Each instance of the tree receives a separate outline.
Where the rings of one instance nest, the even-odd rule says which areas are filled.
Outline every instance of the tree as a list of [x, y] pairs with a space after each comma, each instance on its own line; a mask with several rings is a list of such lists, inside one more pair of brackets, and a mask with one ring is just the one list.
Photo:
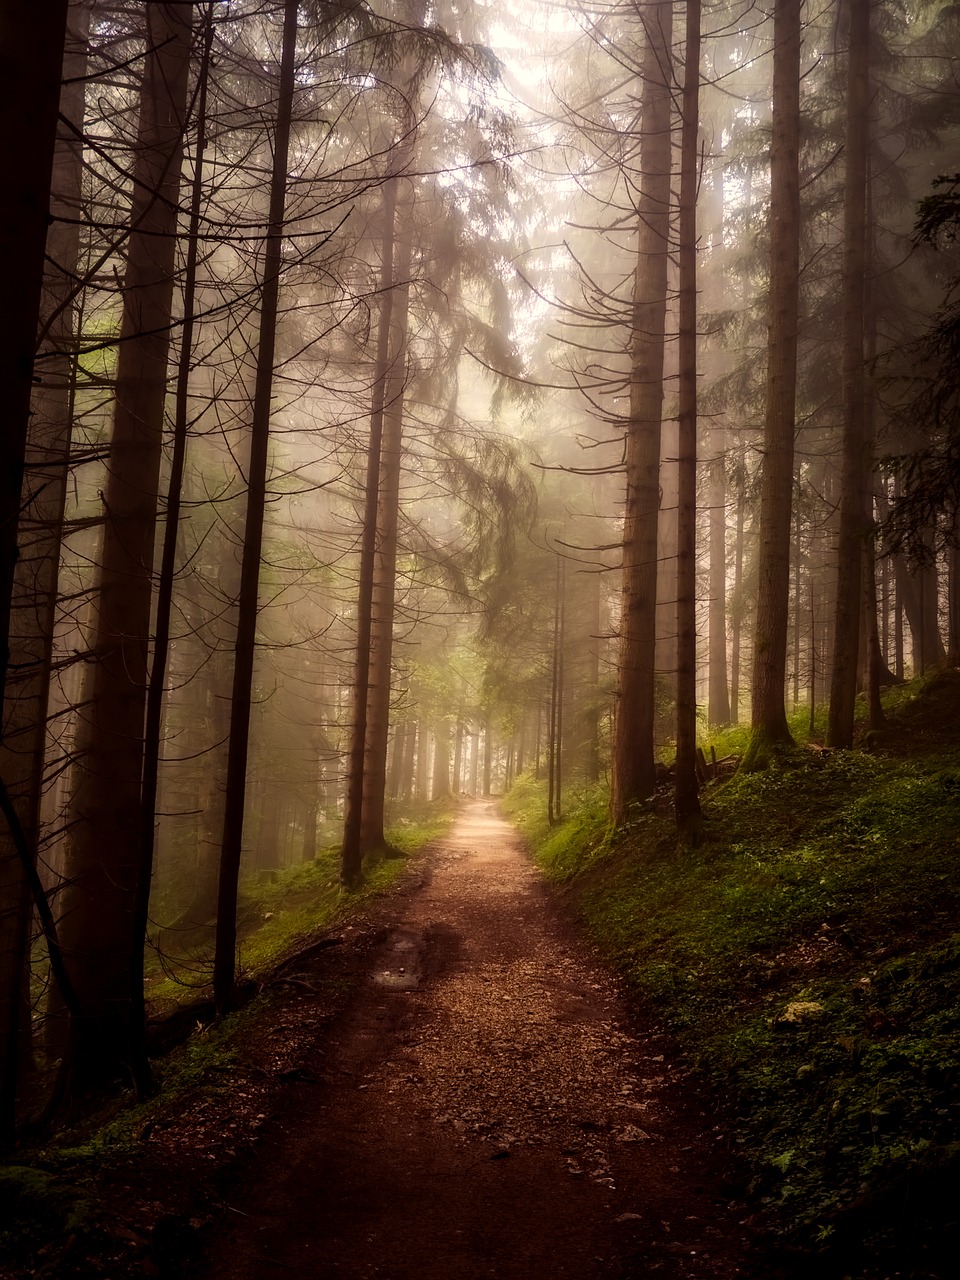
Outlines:
[[134, 1031], [131, 973], [144, 938], [136, 933], [134, 905], [141, 873], [140, 804], [153, 573], [182, 158], [193, 13], [184, 5], [152, 2], [145, 9], [146, 45], [118, 355], [113, 423], [103, 500], [104, 519], [90, 688], [80, 730], [81, 765], [72, 802], [74, 822], [70, 843], [61, 933], [83, 1016], [71, 1019], [69, 1064], [74, 1090], [81, 1091], [127, 1071]]
[[236, 907], [245, 812], [247, 764], [254, 663], [260, 599], [259, 589], [266, 494], [274, 368], [291, 127], [295, 82], [299, 0], [284, 0], [278, 89], [267, 223], [260, 288], [259, 324], [254, 395], [251, 410], [247, 490], [234, 662], [223, 831], [220, 860], [214, 976], [214, 999], [220, 1015], [228, 1011], [234, 998], [236, 970]]
[[[78, 167], [76, 149], [56, 128], [63, 62], [72, 71], [83, 58], [84, 31], [78, 30], [72, 57], [64, 54], [68, 5], [34, 6], [17, 3], [5, 6], [0, 17], [0, 60], [8, 93], [0, 113], [9, 142], [12, 189], [7, 191], [1, 240], [10, 268], [9, 284], [17, 304], [6, 307], [0, 323], [8, 413], [0, 438], [0, 705], [4, 705], [3, 739], [0, 743], [0, 786], [15, 823], [5, 816], [0, 842], [0, 1147], [12, 1140], [15, 1128], [17, 1087], [28, 1031], [23, 975], [29, 946], [31, 896], [40, 888], [36, 875], [36, 844], [45, 723], [52, 598], [55, 588], [58, 540], [57, 509], [61, 508], [65, 469], [51, 478], [34, 476], [33, 510], [35, 548], [24, 558], [19, 548], [23, 473], [28, 457], [28, 426], [34, 382], [34, 356], [41, 305], [48, 318], [62, 300], [63, 276], [53, 285], [43, 266], [49, 214], [57, 213], [52, 187], [57, 186], [62, 204], [69, 205]], [[65, 418], [60, 404], [48, 406], [49, 432], [33, 461], [63, 464]], [[49, 249], [51, 258], [69, 274], [74, 232]], [[23, 651], [15, 655], [20, 687], [12, 690], [7, 683], [10, 642], [18, 632]], [[62, 107], [69, 123], [75, 122], [77, 90]], [[14, 616], [15, 592], [25, 619]], [[55, 158], [59, 155], [61, 171], [54, 183]], [[59, 332], [70, 325], [69, 313]]]
[[660, 448], [671, 199], [671, 61], [672, 5], [660, 2], [642, 14], [646, 42], [641, 71], [643, 83], [641, 112], [642, 166], [638, 199], [629, 384], [630, 402], [625, 444], [625, 490], [621, 611], [612, 768], [611, 810], [614, 823], [623, 823], [635, 802], [651, 795], [655, 784], [654, 744], [656, 619]]
[[686, 0], [679, 203], [679, 398], [677, 612], [677, 750], [675, 784], [675, 813], [680, 836], [694, 843], [698, 840], [701, 813], [696, 760], [696, 509], [697, 462], [697, 196], [699, 161], [699, 115], [701, 19], [700, 0]]
[[864, 544], [868, 535], [865, 379], [864, 359], [866, 247], [867, 165], [870, 106], [870, 0], [849, 0], [849, 12], [844, 190], [843, 309], [842, 397], [844, 414], [840, 519], [837, 549], [838, 561], [834, 661], [830, 695], [828, 743], [836, 747], [852, 746], [861, 631]]
[[776, 0], [774, 11], [773, 117], [771, 146], [770, 251], [770, 312], [759, 541], [759, 582], [754, 646], [751, 739], [741, 767], [762, 767], [771, 748], [792, 743], [785, 710], [785, 689], [791, 542], [799, 290], [799, 241], [800, 219], [799, 165], [801, 0]]

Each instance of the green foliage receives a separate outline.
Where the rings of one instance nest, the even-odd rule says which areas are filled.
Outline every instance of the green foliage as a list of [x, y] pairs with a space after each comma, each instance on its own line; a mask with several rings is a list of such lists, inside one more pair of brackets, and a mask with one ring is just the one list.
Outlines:
[[[387, 838], [392, 848], [409, 855], [416, 853], [427, 844], [444, 836], [451, 826], [456, 809], [456, 803], [453, 797], [444, 797], [433, 801], [405, 805], [402, 811], [395, 814], [386, 832]], [[374, 887], [374, 881], [370, 878], [369, 887]]]
[[[809, 1246], [833, 1237], [854, 1205], [907, 1201], [906, 1187], [932, 1169], [958, 1168], [952, 1152], [960, 1126], [960, 871], [955, 834], [960, 824], [960, 752], [955, 735], [950, 745], [916, 736], [911, 754], [885, 757], [852, 752], [823, 755], [797, 750], [705, 793], [704, 841], [696, 851], [678, 847], [671, 819], [639, 813], [631, 831], [609, 838], [601, 796], [589, 795], [563, 825], [536, 838], [537, 856], [552, 877], [568, 884], [593, 934], [735, 1112], [737, 1138], [755, 1172], [754, 1189]], [[918, 728], [939, 716], [955, 725], [960, 681], [955, 675], [891, 694], [901, 724]], [[735, 749], [733, 735], [724, 735], [723, 750]]]
[[0, 1221], [0, 1256], [27, 1256], [48, 1241], [52, 1235], [61, 1234], [71, 1228], [75, 1229], [82, 1224], [87, 1206], [82, 1197], [50, 1172], [28, 1166], [8, 1166], [0, 1168], [0, 1202], [4, 1206]]
[[[314, 859], [270, 873], [253, 873], [243, 878], [238, 909], [238, 931], [239, 977], [255, 977], [265, 972], [312, 934], [361, 910], [369, 897], [385, 890], [404, 869], [404, 858], [381, 859], [364, 868], [365, 879], [359, 892], [344, 896], [340, 885], [339, 846], [329, 846], [319, 851]], [[155, 959], [147, 967], [148, 998], [154, 1017], [209, 989], [213, 946], [209, 943], [187, 956], [163, 956], [162, 967]], [[411, 855], [445, 833], [451, 821], [452, 801], [428, 803], [406, 811], [407, 816], [397, 817], [386, 833], [391, 847], [402, 855]]]
[[547, 781], [532, 774], [524, 774], [516, 778], [513, 785], [500, 802], [501, 811], [512, 821], [531, 846], [539, 847], [550, 831], [547, 815], [547, 800], [548, 794]]
[[[752, 731], [750, 725], [741, 723], [723, 728], [711, 728], [703, 735], [705, 750], [713, 748], [718, 758], [733, 755], [743, 757], [747, 755], [752, 739]], [[788, 727], [795, 744], [803, 745], [809, 742], [822, 743], [826, 737], [828, 707], [816, 706], [812, 725], [809, 707], [796, 707], [787, 716]]]

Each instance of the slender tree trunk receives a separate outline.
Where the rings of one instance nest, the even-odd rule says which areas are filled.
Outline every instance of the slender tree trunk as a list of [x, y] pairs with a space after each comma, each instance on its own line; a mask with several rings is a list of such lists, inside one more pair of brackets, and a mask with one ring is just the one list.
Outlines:
[[556, 738], [555, 761], [555, 778], [554, 811], [556, 820], [560, 820], [562, 813], [564, 746], [565, 675], [566, 625], [566, 560], [561, 556], [560, 561], [559, 600], [559, 626], [557, 642]]
[[588, 782], [595, 783], [600, 779], [600, 681], [601, 605], [600, 573], [592, 573], [591, 578], [590, 611], [590, 628], [587, 679], [588, 696], [590, 700], [587, 713], [588, 721], [587, 750], [585, 775]]
[[834, 656], [831, 684], [827, 742], [833, 747], [850, 747], [853, 741], [861, 615], [863, 609], [862, 576], [866, 519], [865, 514], [867, 459], [865, 455], [864, 300], [866, 265], [866, 194], [870, 83], [869, 69], [870, 0], [846, 0], [849, 17], [844, 188], [843, 335], [842, 385], [844, 414], [842, 470]]
[[429, 730], [422, 720], [418, 728], [415, 782], [415, 797], [417, 801], [424, 801], [429, 797], [431, 752], [431, 740]]
[[469, 791], [471, 796], [476, 797], [478, 793], [479, 777], [480, 735], [479, 727], [475, 726], [471, 736], [471, 747], [470, 770]]
[[236, 966], [236, 910], [246, 794], [246, 781], [257, 621], [259, 614], [259, 580], [263, 533], [273, 379], [292, 110], [295, 82], [298, 0], [285, 0], [276, 123], [274, 138], [267, 234], [264, 248], [256, 374], [251, 421], [247, 492], [234, 665], [223, 834], [221, 851], [214, 975], [214, 999], [220, 1015], [230, 1009], [234, 994]]
[[404, 762], [400, 795], [403, 800], [411, 800], [414, 795], [415, 771], [419, 737], [421, 733], [421, 727], [417, 721], [408, 721], [406, 737]]
[[90, 694], [77, 737], [82, 766], [72, 804], [72, 838], [67, 858], [62, 934], [83, 1016], [72, 1021], [69, 1059], [73, 1086], [78, 1091], [128, 1071], [141, 1008], [131, 1000], [131, 979], [144, 943], [136, 908], [142, 854], [140, 813], [149, 636], [173, 284], [176, 267], [176, 235], [193, 11], [178, 4], [150, 3], [146, 7], [148, 52], [145, 63], [117, 369], [115, 411], [103, 501], [105, 514]]
[[369, 672], [360, 839], [361, 854], [385, 848], [384, 805], [386, 786], [386, 761], [389, 732], [401, 472], [403, 443], [404, 403], [407, 374], [407, 330], [409, 309], [413, 203], [411, 194], [399, 216], [403, 222], [398, 234], [393, 274], [395, 295], [390, 310], [390, 333], [386, 367], [376, 372], [377, 381], [384, 380], [383, 432], [381, 442], [377, 526], [377, 546], [371, 604]]
[[439, 719], [435, 724], [434, 733], [435, 747], [433, 761], [431, 793], [431, 798], [436, 799], [450, 797], [450, 775], [449, 726], [444, 719]]
[[395, 800], [400, 797], [401, 783], [407, 735], [409, 731], [409, 723], [406, 718], [397, 724], [394, 734], [387, 787], [388, 795]]
[[463, 705], [461, 700], [457, 714], [453, 764], [452, 769], [452, 787], [455, 795], [459, 795], [462, 788], [461, 782], [462, 778], [463, 746], [464, 729], [463, 716]]
[[[394, 299], [394, 245], [397, 178], [392, 178], [385, 184], [384, 193], [382, 254], [380, 287], [381, 307], [378, 330], [367, 459], [357, 609], [357, 633], [353, 688], [354, 714], [348, 763], [348, 775], [340, 874], [342, 885], [348, 889], [358, 888], [362, 875], [362, 817], [368, 705], [369, 696], [373, 598], [378, 535], [379, 494], [384, 417], [390, 369], [389, 357]], [[421, 775], [418, 761], [418, 781]]]
[[709, 601], [708, 720], [711, 725], [725, 725], [731, 722], [731, 704], [727, 668], [726, 525], [726, 491], [723, 447], [722, 442], [715, 452], [710, 471], [709, 552]]
[[862, 551], [864, 560], [862, 581], [863, 589], [863, 599], [862, 604], [866, 651], [866, 689], [868, 704], [870, 729], [879, 729], [885, 720], [880, 694], [882, 678], [887, 674], [881, 648], [878, 621], [878, 609], [874, 539], [872, 534], [864, 540]]
[[675, 815], [681, 838], [696, 844], [701, 824], [696, 748], [696, 549], [697, 414], [697, 199], [701, 15], [700, 0], [685, 0], [685, 64], [683, 85], [679, 227], [679, 398], [677, 616], [677, 661]]
[[904, 656], [904, 643], [903, 622], [904, 612], [900, 579], [894, 561], [894, 671], [899, 680], [903, 680], [905, 671]]
[[[135, 906], [134, 929], [146, 937], [154, 860], [156, 813], [164, 694], [170, 645], [170, 631], [189, 413], [189, 385], [193, 348], [200, 219], [203, 190], [203, 154], [205, 143], [207, 85], [213, 32], [213, 6], [208, 4], [204, 19], [202, 52], [198, 70], [197, 137], [183, 285], [183, 322], [177, 372], [173, 441], [157, 597], [154, 646], [146, 705], [145, 739], [141, 807], [141, 859]], [[131, 1069], [138, 1095], [144, 1097], [151, 1089], [151, 1075], [147, 1056], [144, 996], [144, 956], [142, 947], [135, 955], [131, 973], [131, 997], [133, 1038], [131, 1048]]]
[[671, 195], [671, 103], [670, 49], [672, 34], [672, 5], [661, 0], [643, 14], [646, 42], [642, 71], [642, 168], [638, 213], [637, 248], [632, 314], [630, 404], [625, 443], [625, 492], [620, 637], [612, 762], [611, 816], [615, 823], [623, 823], [634, 803], [651, 795], [656, 782], [654, 754], [656, 621], [660, 450]]
[[733, 604], [731, 646], [731, 715], [733, 723], [739, 724], [740, 712], [741, 642], [744, 616], [743, 593], [744, 542], [745, 522], [745, 497], [741, 475], [737, 499], [737, 515], [734, 554], [734, 577], [732, 587], [732, 597]]
[[549, 824], [553, 825], [557, 818], [557, 773], [558, 739], [557, 730], [559, 690], [560, 635], [561, 591], [561, 559], [558, 553], [556, 557], [553, 638], [551, 657], [550, 711], [549, 717], [547, 757], [548, 781], [548, 798], [547, 815]]
[[743, 768], [762, 767], [771, 747], [792, 742], [785, 711], [785, 682], [789, 605], [799, 290], [799, 231], [800, 221], [799, 166], [801, 0], [774, 0], [773, 127], [771, 150], [771, 297], [759, 542], [759, 577], [754, 646], [751, 740], [743, 761]]

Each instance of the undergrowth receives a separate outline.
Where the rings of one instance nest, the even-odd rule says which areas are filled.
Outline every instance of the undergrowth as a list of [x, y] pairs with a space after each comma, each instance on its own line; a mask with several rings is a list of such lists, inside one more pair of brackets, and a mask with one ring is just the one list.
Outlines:
[[680, 848], [670, 817], [639, 810], [629, 829], [610, 833], [604, 794], [591, 792], [552, 830], [536, 820], [538, 785], [525, 778], [504, 805], [530, 840], [545, 871], [573, 895], [592, 933], [678, 1041], [690, 1061], [711, 1081], [733, 1120], [736, 1140], [753, 1170], [753, 1188], [797, 1244], [839, 1252], [866, 1235], [876, 1254], [893, 1253], [906, 1243], [914, 1261], [960, 1227], [956, 1193], [960, 1171], [960, 691], [960, 677], [948, 672], [931, 683], [896, 690], [887, 701], [892, 720], [878, 755], [859, 750], [822, 755], [799, 749], [761, 773], [739, 775], [704, 792], [704, 839], [699, 849]]
[[[345, 918], [362, 907], [368, 897], [386, 889], [404, 867], [404, 857], [376, 858], [365, 863], [363, 884], [357, 892], [345, 895], [339, 883], [339, 846], [327, 846], [308, 861], [277, 870], [268, 876], [248, 872], [241, 880], [238, 907], [238, 978], [257, 978], [309, 935]], [[210, 992], [213, 956], [213, 927], [183, 949], [175, 949], [163, 934], [149, 945], [146, 974], [148, 1004], [152, 1017], [160, 1017], [181, 1005]], [[385, 833], [395, 854], [410, 855], [447, 832], [455, 809], [452, 801], [425, 803], [397, 814]]]

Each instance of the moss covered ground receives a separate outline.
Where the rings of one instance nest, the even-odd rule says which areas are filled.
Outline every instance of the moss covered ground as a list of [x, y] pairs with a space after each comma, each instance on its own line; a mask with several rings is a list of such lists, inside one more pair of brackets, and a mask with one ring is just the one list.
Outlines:
[[[865, 748], [828, 754], [801, 744], [763, 772], [739, 775], [705, 790], [703, 841], [696, 850], [680, 847], [664, 796], [636, 814], [627, 829], [611, 834], [602, 789], [581, 796], [561, 825], [545, 827], [539, 785], [524, 778], [504, 806], [526, 832], [544, 869], [572, 898], [592, 934], [713, 1090], [752, 1173], [752, 1191], [790, 1246], [838, 1267], [841, 1275], [953, 1275], [960, 1221], [960, 674], [947, 671], [889, 694], [887, 729], [862, 737]], [[742, 745], [730, 734], [717, 744], [719, 755]]]

